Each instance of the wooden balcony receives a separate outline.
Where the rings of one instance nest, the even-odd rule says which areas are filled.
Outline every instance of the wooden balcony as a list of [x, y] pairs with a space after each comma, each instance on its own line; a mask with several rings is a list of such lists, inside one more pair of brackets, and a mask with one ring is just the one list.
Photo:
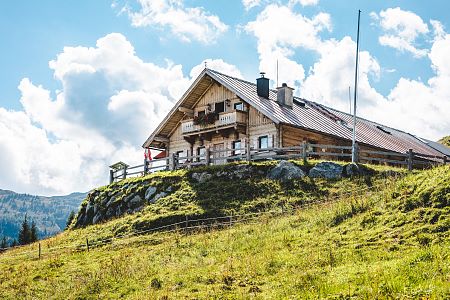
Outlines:
[[235, 110], [230, 112], [223, 112], [218, 115], [218, 119], [212, 124], [202, 125], [198, 125], [194, 124], [194, 120], [192, 119], [182, 121], [181, 126], [182, 126], [181, 130], [183, 135], [190, 135], [205, 132], [223, 129], [228, 128], [236, 127], [244, 125], [247, 123], [247, 112]]

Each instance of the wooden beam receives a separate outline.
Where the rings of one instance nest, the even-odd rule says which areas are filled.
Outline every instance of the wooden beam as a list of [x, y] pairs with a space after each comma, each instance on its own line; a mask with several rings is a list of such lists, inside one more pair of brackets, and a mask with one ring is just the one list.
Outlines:
[[156, 141], [164, 143], [169, 143], [169, 138], [161, 136], [155, 136], [153, 140]]
[[177, 109], [181, 112], [185, 113], [187, 115], [192, 117], [194, 115], [194, 111], [195, 110], [191, 109], [185, 107], [181, 107], [181, 106]]

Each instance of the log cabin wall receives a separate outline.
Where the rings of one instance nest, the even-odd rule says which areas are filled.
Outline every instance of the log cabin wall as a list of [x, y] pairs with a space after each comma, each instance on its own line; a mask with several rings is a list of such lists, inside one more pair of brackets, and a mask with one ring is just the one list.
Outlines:
[[[181, 123], [179, 123], [176, 128], [171, 134], [169, 138], [169, 155], [182, 151], [184, 156], [188, 155], [188, 151], [191, 156], [191, 149], [196, 156], [198, 150], [197, 149], [201, 147], [209, 147], [213, 149], [215, 145], [224, 143], [224, 148], [232, 148], [233, 141], [240, 140], [242, 144], [241, 147], [244, 148], [247, 140], [247, 135], [240, 133], [230, 133], [228, 132], [224, 135], [221, 131], [221, 133], [208, 134], [206, 139], [196, 138], [192, 148], [191, 145], [183, 136], [181, 128]], [[194, 111], [194, 115], [196, 115], [201, 111], [207, 111], [209, 103], [210, 107], [210, 111], [215, 111], [215, 104], [219, 102], [224, 102], [224, 108], [225, 112], [231, 112], [235, 110], [235, 104], [243, 103], [243, 110], [248, 112], [249, 106], [232, 92], [218, 83], [214, 82], [208, 90], [200, 98], [193, 109]], [[192, 119], [192, 117], [185, 115], [183, 119], [184, 120]], [[229, 100], [228, 104], [225, 100]]]
[[279, 147], [279, 141], [278, 130], [274, 122], [269, 118], [264, 115], [253, 107], [249, 107], [249, 121], [248, 128], [250, 139], [250, 146], [253, 148], [259, 148], [258, 141], [258, 137], [268, 135], [269, 147]]

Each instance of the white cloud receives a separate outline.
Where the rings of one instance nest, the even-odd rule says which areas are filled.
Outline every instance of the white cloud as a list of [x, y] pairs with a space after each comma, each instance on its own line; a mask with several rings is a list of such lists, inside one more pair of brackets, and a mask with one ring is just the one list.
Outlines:
[[137, 0], [140, 6], [139, 11], [133, 11], [128, 5], [121, 9], [120, 13], [126, 12], [129, 16], [133, 26], [138, 27], [155, 26], [164, 27], [168, 27], [173, 34], [188, 42], [192, 40], [196, 40], [206, 44], [216, 41], [217, 38], [228, 29], [228, 26], [222, 22], [218, 16], [211, 14], [200, 7], [185, 7], [183, 0]]
[[[338, 40], [332, 38], [324, 41], [320, 36], [320, 32], [324, 30], [331, 31], [332, 25], [329, 15], [324, 13], [309, 18], [294, 12], [294, 6], [281, 6], [273, 4], [266, 7], [254, 20], [245, 26], [246, 31], [257, 38], [260, 61], [260, 69], [268, 72], [270, 79], [275, 77], [276, 58], [280, 59], [281, 73], [280, 80], [295, 86], [298, 95], [347, 112], [350, 108], [348, 87], [351, 86], [351, 97], [353, 97], [354, 76], [356, 43], [348, 36]], [[449, 134], [450, 128], [448, 114], [450, 102], [450, 86], [446, 83], [450, 82], [450, 59], [446, 53], [450, 53], [450, 42], [441, 23], [437, 21], [430, 21], [433, 28], [434, 43], [431, 49], [416, 49], [415, 44], [418, 37], [427, 37], [428, 27], [417, 15], [397, 9], [389, 9], [379, 15], [371, 13], [375, 21], [380, 21], [383, 28], [402, 41], [408, 44], [401, 49], [420, 55], [428, 55], [436, 75], [426, 83], [405, 78], [401, 78], [390, 93], [385, 97], [372, 86], [371, 82], [379, 80], [383, 73], [395, 71], [395, 69], [383, 69], [373, 55], [367, 51], [360, 51], [360, 62], [358, 92], [358, 115], [388, 125], [428, 138], [436, 139]], [[292, 58], [297, 55], [299, 50], [309, 50], [320, 57], [305, 75], [302, 63]], [[393, 19], [396, 14], [399, 18]]]
[[269, 78], [276, 79], [276, 61], [279, 60], [279, 76], [280, 82], [285, 82], [293, 87], [298, 88], [301, 81], [304, 79], [305, 73], [303, 66], [292, 59], [296, 48], [302, 48], [310, 50], [316, 50], [323, 44], [318, 34], [324, 30], [331, 31], [332, 27], [329, 14], [324, 13], [320, 13], [312, 18], [308, 18], [300, 14], [295, 13], [290, 7], [271, 4], [266, 7], [257, 17], [255, 21], [250, 22], [245, 25], [245, 29], [248, 33], [252, 33], [257, 39], [258, 43], [257, 47], [260, 60], [260, 71], [266, 72]]
[[[355, 55], [356, 43], [349, 37], [344, 37], [341, 41], [331, 40], [326, 41], [318, 51], [321, 57], [313, 66], [310, 71], [301, 88], [301, 96], [308, 99], [313, 99], [327, 105], [341, 110], [347, 112], [349, 111], [348, 89], [349, 85], [353, 91], [354, 81]], [[381, 67], [376, 60], [366, 51], [360, 52], [359, 87], [359, 102], [366, 106], [372, 106], [383, 97], [374, 90], [370, 85], [369, 78], [379, 78]]]
[[206, 59], [200, 64], [192, 68], [190, 75], [191, 78], [195, 78], [204, 70], [205, 66], [205, 62], [206, 62], [207, 68], [215, 70], [228, 75], [233, 76], [237, 78], [243, 78], [242, 74], [236, 66], [227, 63], [221, 59]]
[[250, 10], [252, 8], [260, 5], [261, 1], [262, 0], [242, 0], [242, 3], [244, 7], [246, 10]]
[[376, 21], [379, 21], [379, 26], [386, 32], [378, 38], [381, 45], [392, 47], [402, 52], [406, 51], [411, 53], [416, 57], [422, 57], [427, 55], [427, 50], [418, 48], [416, 46], [416, 40], [420, 37], [426, 35], [429, 31], [427, 24], [423, 21], [421, 17], [410, 11], [404, 11], [398, 7], [396, 8], [389, 8], [379, 13], [379, 15], [373, 12], [369, 15]]
[[291, 0], [289, 1], [290, 5], [292, 5], [298, 3], [299, 3], [303, 6], [314, 6], [318, 4], [319, 2], [319, 0]]
[[[45, 194], [61, 194], [76, 191], [86, 191], [91, 188], [108, 183], [108, 165], [120, 160], [133, 164], [141, 164], [143, 156], [141, 145], [187, 88], [193, 78], [184, 76], [180, 65], [175, 65], [168, 61], [166, 66], [159, 66], [142, 60], [135, 55], [134, 48], [121, 34], [113, 33], [99, 39], [95, 47], [67, 47], [49, 64], [54, 72], [55, 79], [59, 81], [63, 88], [52, 99], [50, 91], [41, 86], [36, 85], [26, 78], [19, 83], [23, 111], [10, 111], [0, 108], [0, 165], [9, 172], [0, 176], [0, 186], [22, 192]], [[237, 68], [221, 60], [208, 60], [208, 65], [220, 71], [241, 76]], [[190, 72], [194, 77], [204, 64], [198, 64]]]

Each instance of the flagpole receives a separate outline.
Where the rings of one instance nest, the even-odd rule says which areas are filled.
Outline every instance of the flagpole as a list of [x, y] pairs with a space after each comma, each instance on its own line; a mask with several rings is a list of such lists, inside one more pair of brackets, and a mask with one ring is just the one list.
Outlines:
[[359, 51], [359, 44], [360, 22], [360, 16], [361, 10], [358, 10], [358, 20], [357, 37], [356, 58], [355, 79], [354, 95], [353, 112], [353, 128], [352, 149], [352, 163], [356, 163], [356, 110], [357, 91], [358, 77], [358, 73]]

